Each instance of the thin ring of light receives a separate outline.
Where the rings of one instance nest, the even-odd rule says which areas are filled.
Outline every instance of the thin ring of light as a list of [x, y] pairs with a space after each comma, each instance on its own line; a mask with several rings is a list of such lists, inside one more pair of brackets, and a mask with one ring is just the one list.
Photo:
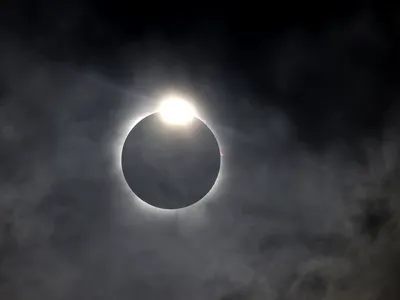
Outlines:
[[[216, 179], [213, 185], [206, 195], [198, 201], [190, 206], [178, 209], [166, 209], [153, 206], [144, 201], [133, 192], [129, 186], [123, 174], [122, 163], [122, 152], [125, 141], [129, 134], [138, 123], [150, 115], [159, 112], [160, 108], [159, 105], [156, 109], [148, 110], [136, 118], [127, 120], [121, 128], [118, 132], [118, 136], [115, 150], [116, 156], [116, 163], [115, 168], [120, 177], [120, 179], [123, 183], [123, 187], [125, 192], [133, 194], [138, 201], [136, 201], [145, 212], [163, 212], [174, 213], [178, 211], [186, 210], [197, 207], [202, 203], [207, 202], [211, 197], [215, 197], [218, 193], [219, 187], [223, 178], [224, 168], [223, 156], [220, 157], [220, 168]], [[204, 119], [201, 118], [197, 110], [194, 110], [193, 117], [197, 118], [205, 124], [211, 131], [216, 139], [219, 148], [221, 152], [220, 140], [218, 136]]]

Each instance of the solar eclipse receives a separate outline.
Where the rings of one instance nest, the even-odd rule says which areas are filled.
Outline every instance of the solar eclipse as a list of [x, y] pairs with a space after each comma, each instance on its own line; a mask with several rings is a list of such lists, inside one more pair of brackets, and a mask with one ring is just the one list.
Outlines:
[[219, 146], [215, 136], [208, 126], [196, 116], [196, 110], [193, 105], [178, 97], [169, 97], [163, 101], [156, 111], [139, 121], [131, 130], [127, 136], [123, 145], [121, 159], [122, 170], [125, 180], [135, 195], [143, 201], [152, 206], [165, 209], [177, 209], [189, 206], [199, 201], [211, 190], [217, 179], [220, 170], [221, 156]]

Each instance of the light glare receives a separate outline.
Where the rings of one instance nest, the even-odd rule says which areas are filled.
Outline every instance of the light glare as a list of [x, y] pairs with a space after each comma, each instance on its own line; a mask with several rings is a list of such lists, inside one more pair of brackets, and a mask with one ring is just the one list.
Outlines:
[[163, 101], [159, 109], [162, 118], [165, 122], [176, 125], [184, 125], [190, 123], [193, 119], [195, 115], [195, 110], [193, 105], [182, 99], [176, 97], [172, 97]]

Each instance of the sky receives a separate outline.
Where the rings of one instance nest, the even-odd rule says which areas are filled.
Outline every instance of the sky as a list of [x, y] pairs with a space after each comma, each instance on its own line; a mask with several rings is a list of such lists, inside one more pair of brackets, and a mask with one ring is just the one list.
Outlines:
[[[399, 134], [398, 114], [399, 26], [396, 7], [367, 3], [342, 7], [335, 4], [311, 5], [281, 2], [274, 7], [256, 7], [246, 3], [217, 5], [205, 2], [183, 2], [124, 4], [117, 1], [4, 1], [0, 13], [0, 299], [165, 299], [205, 300], [398, 299], [399, 249]], [[153, 107], [161, 94], [170, 89], [191, 95], [217, 137], [223, 156], [220, 179], [210, 196], [191, 207], [168, 213], [152, 210], [136, 201], [123, 180], [118, 164], [124, 136], [135, 121]]]

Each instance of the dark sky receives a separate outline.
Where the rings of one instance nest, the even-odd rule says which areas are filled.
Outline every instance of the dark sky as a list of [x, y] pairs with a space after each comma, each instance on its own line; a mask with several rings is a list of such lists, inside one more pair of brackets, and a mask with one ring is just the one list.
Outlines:
[[[394, 6], [375, 5], [370, 2], [342, 7], [333, 2], [308, 5], [286, 1], [257, 7], [250, 3], [178, 2], [55, 1], [9, 1], [1, 2], [0, 14], [0, 299], [139, 299], [231, 300], [286, 299], [398, 299], [399, 251], [399, 144], [396, 100], [399, 96], [399, 10]], [[169, 214], [143, 209], [126, 189], [117, 166], [122, 136], [131, 121], [154, 103], [157, 95], [170, 88], [193, 95], [217, 136], [224, 154], [222, 178], [216, 193], [200, 205]]]

